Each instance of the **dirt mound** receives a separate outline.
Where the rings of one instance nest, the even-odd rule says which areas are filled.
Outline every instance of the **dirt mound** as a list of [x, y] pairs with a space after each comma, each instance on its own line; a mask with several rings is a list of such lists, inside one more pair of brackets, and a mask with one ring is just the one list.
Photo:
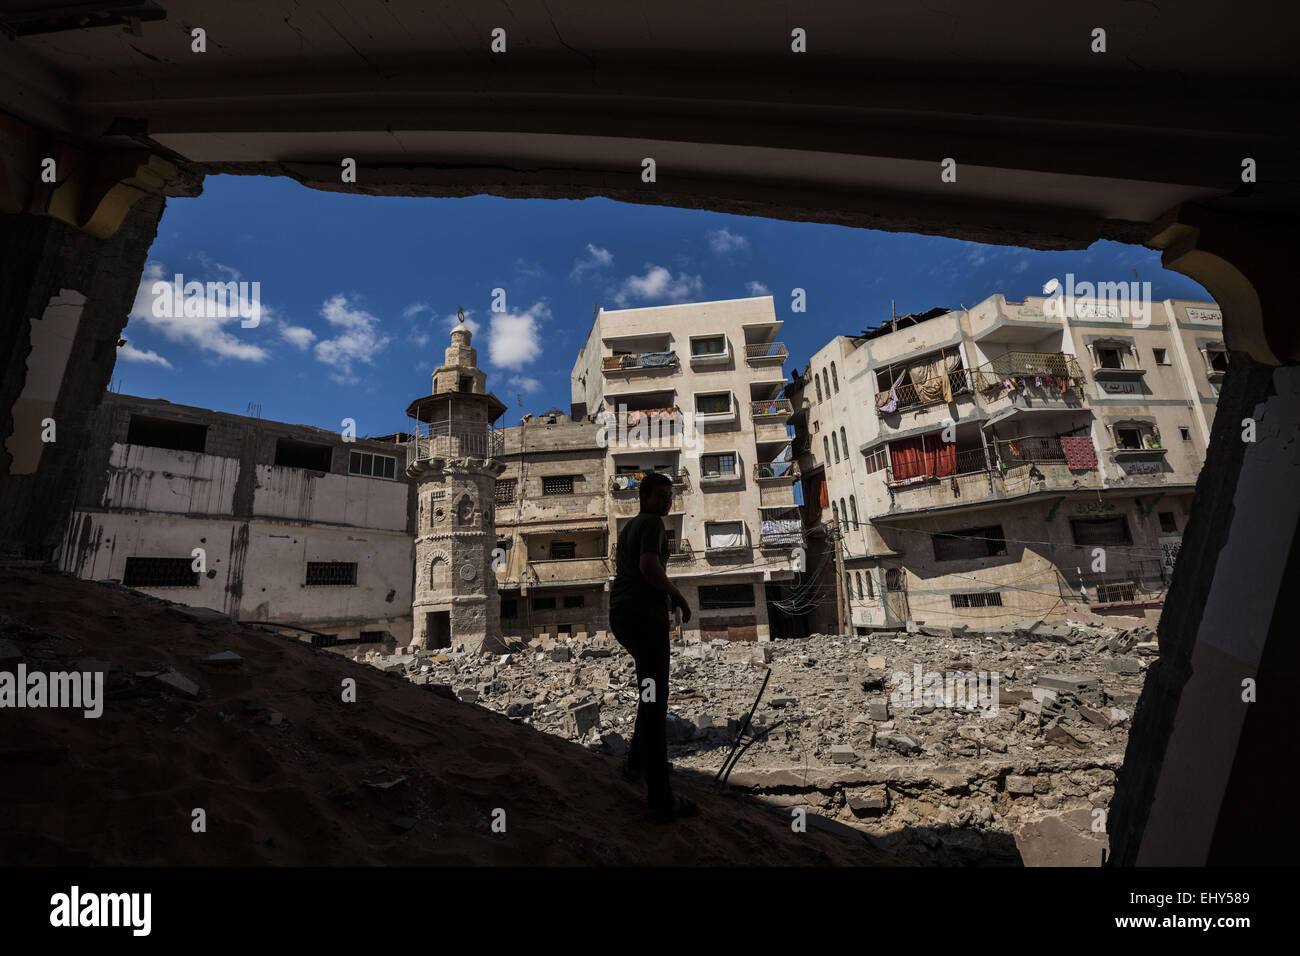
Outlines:
[[[7, 865], [495, 865], [888, 865], [895, 861], [860, 840], [820, 831], [792, 832], [787, 819], [708, 788], [708, 777], [682, 773], [674, 788], [700, 803], [702, 816], [661, 828], [643, 822], [643, 793], [620, 779], [616, 760], [338, 656], [219, 619], [201, 619], [143, 595], [50, 572], [6, 569], [0, 576], [0, 671], [53, 672], [106, 670], [102, 716], [87, 719], [81, 709], [0, 708], [0, 863]], [[343, 702], [343, 685], [355, 679], [356, 703]], [[194, 832], [195, 810], [202, 810], [207, 832]], [[239, 660], [203, 661], [228, 650]]]

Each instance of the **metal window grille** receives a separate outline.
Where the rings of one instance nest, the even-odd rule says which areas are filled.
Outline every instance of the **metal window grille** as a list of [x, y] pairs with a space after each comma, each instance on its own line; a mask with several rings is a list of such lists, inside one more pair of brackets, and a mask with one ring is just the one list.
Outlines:
[[391, 633], [386, 631], [360, 631], [359, 643], [377, 643], [382, 642], [392, 637]]
[[573, 559], [576, 555], [576, 547], [574, 542], [552, 542], [550, 550], [552, 559]]
[[957, 608], [997, 607], [1003, 606], [1002, 595], [1000, 591], [956, 593], [950, 595], [952, 607]]
[[499, 503], [506, 503], [514, 501], [517, 483], [517, 479], [512, 478], [510, 479], [498, 480], [495, 484], [495, 501]]
[[1136, 582], [1119, 582], [1097, 585], [1097, 603], [1130, 602], [1136, 600], [1137, 590]]
[[307, 562], [305, 586], [355, 586], [357, 582], [357, 562]]
[[199, 584], [199, 573], [192, 569], [193, 558], [127, 557], [122, 584], [128, 587], [150, 587], [154, 588], [175, 587], [197, 588]]
[[573, 494], [573, 476], [543, 477], [543, 495], [564, 494]]
[[699, 606], [701, 610], [714, 610], [744, 608], [752, 608], [755, 604], [753, 584], [728, 584], [726, 585], [703, 585], [698, 588]]

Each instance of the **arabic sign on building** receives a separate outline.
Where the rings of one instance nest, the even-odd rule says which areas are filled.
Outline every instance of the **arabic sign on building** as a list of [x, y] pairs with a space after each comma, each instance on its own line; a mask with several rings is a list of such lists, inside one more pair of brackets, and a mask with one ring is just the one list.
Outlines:
[[1116, 505], [1111, 502], [1106, 502], [1099, 501], [1095, 502], [1087, 502], [1081, 503], [1076, 506], [1076, 513], [1081, 514], [1095, 514], [1109, 512], [1114, 512]]
[[1106, 304], [1094, 301], [1077, 301], [1076, 306], [1076, 318], [1083, 320], [1121, 321], [1123, 317], [1120, 306]]
[[1218, 310], [1187, 308], [1186, 311], [1188, 321], [1196, 323], [1222, 325], [1222, 313]]
[[1119, 466], [1125, 475], [1138, 475], [1159, 474], [1163, 472], [1163, 461], [1120, 461]]
[[1099, 381], [1097, 383], [1101, 390], [1108, 394], [1141, 394], [1141, 388], [1139, 383], [1135, 382]]
[[1170, 580], [1181, 547], [1182, 535], [1170, 535], [1157, 537], [1161, 553], [1161, 564], [1162, 572], [1166, 581]]

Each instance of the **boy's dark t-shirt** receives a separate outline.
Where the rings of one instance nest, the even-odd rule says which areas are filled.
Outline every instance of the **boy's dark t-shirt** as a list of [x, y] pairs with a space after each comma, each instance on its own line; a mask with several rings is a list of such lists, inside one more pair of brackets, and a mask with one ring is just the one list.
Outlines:
[[660, 516], [645, 511], [632, 518], [620, 532], [617, 540], [615, 578], [610, 591], [610, 608], [618, 608], [652, 616], [657, 620], [667, 621], [667, 594], [650, 585], [640, 570], [640, 556], [646, 553], [658, 553], [666, 569], [670, 552], [663, 522]]

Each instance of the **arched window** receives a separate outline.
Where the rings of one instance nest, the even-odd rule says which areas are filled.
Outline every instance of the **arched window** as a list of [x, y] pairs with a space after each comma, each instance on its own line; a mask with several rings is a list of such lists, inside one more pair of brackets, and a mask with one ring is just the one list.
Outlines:
[[831, 392], [830, 384], [825, 367], [822, 372], [822, 378], [825, 391], [827, 398], [829, 399]]
[[853, 587], [850, 573], [846, 569], [845, 574], [845, 593], [847, 598], [850, 603], [853, 601]]
[[817, 400], [819, 404], [823, 401], [822, 386], [821, 379], [814, 373], [813, 377], [816, 386]]
[[855, 572], [858, 599], [863, 600], [863, 589], [861, 572]]
[[867, 594], [868, 599], [875, 599], [873, 578], [874, 576], [872, 571], [868, 570], [866, 574]]
[[833, 430], [831, 436], [832, 442], [832, 446], [834, 449], [834, 459], [837, 464], [840, 460], [840, 454], [839, 445]]
[[835, 523], [838, 524], [839, 518], [839, 514], [838, 507], [836, 502], [832, 500], [831, 505], [832, 503], [833, 514]]
[[903, 571], [898, 568], [891, 568], [886, 571], [885, 585], [887, 590], [892, 591], [902, 591], [904, 586]]
[[840, 431], [840, 440], [844, 453], [845, 458], [848, 458], [849, 451], [845, 427], [841, 426]]
[[850, 494], [849, 501], [852, 514], [852, 522], [855, 529], [859, 526], [859, 519], [857, 510], [855, 496]]
[[839, 503], [840, 507], [840, 512], [845, 525], [847, 525], [849, 513], [843, 498], [841, 498]]
[[837, 394], [839, 390], [838, 385], [838, 376], [835, 364], [832, 360], [830, 367], [834, 389]]
[[830, 446], [828, 438], [824, 434], [823, 438], [824, 448], [824, 456], [826, 463], [830, 464], [831, 456]]

